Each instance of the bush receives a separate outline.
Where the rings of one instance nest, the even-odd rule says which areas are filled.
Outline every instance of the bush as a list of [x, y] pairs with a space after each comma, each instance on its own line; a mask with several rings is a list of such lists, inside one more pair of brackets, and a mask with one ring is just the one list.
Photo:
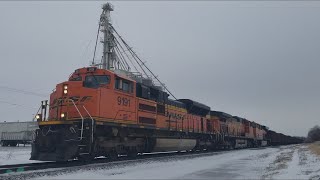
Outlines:
[[306, 141], [307, 142], [309, 142], [320, 141], [320, 127], [317, 125], [315, 126], [309, 130], [308, 135]]

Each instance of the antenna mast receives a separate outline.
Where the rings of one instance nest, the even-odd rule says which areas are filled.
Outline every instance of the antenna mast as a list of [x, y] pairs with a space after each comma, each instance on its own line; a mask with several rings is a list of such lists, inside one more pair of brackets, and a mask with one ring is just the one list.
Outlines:
[[107, 69], [109, 70], [112, 68], [113, 64], [114, 57], [112, 53], [114, 53], [113, 50], [114, 45], [113, 41], [113, 37], [112, 33], [111, 24], [110, 20], [111, 20], [110, 16], [110, 12], [114, 10], [114, 9], [112, 5], [113, 4], [107, 3], [102, 6], [103, 11], [100, 18], [100, 26], [102, 27], [101, 31], [103, 32], [104, 36], [102, 41], [103, 45], [103, 49], [102, 66], [103, 69]]

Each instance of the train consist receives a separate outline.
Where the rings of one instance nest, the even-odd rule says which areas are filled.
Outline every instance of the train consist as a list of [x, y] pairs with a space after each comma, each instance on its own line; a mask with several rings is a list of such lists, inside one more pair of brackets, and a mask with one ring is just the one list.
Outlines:
[[[131, 52], [132, 57], [141, 68], [147, 68], [130, 48], [126, 51], [119, 51], [115, 48], [128, 46], [125, 42], [117, 33], [110, 23], [110, 12], [114, 8], [108, 3], [103, 6], [103, 12], [100, 18], [99, 31], [104, 32], [102, 63], [83, 68], [76, 69], [71, 75], [67, 81], [57, 84], [55, 90], [50, 96], [50, 101], [43, 101], [41, 110], [36, 117], [40, 128], [36, 132], [36, 137], [32, 145], [31, 159], [46, 161], [64, 161], [75, 158], [84, 159], [91, 159], [98, 156], [106, 156], [110, 158], [116, 158], [121, 155], [135, 156], [140, 153], [149, 152], [172, 151], [188, 151], [241, 148], [299, 143], [299, 140], [292, 137], [278, 138], [277, 134], [259, 123], [218, 111], [214, 111], [208, 106], [190, 99], [176, 99], [160, 81], [160, 85], [156, 85], [151, 77], [151, 70], [149, 76], [131, 72], [129, 68], [118, 68], [126, 64], [120, 60], [125, 56], [121, 53]], [[173, 98], [168, 98], [170, 93]], [[158, 80], [157, 76], [152, 77]]]

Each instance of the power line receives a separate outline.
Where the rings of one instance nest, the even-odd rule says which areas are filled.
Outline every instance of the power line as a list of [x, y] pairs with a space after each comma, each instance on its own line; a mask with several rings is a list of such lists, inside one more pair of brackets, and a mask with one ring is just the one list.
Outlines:
[[4, 104], [8, 104], [14, 106], [16, 106], [28, 109], [37, 109], [34, 107], [28, 106], [20, 104], [14, 103], [8, 101], [2, 100], [0, 100], [0, 103]]
[[23, 94], [36, 96], [41, 97], [45, 97], [49, 96], [41, 93], [39, 93], [33, 92], [20, 89], [8, 87], [6, 86], [0, 86], [0, 89], [2, 89], [6, 90], [10, 92], [22, 93]]

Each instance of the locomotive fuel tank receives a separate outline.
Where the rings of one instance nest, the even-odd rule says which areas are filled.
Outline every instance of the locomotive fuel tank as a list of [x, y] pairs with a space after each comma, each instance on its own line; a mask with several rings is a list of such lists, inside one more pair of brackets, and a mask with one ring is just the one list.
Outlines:
[[176, 151], [191, 150], [195, 148], [197, 142], [196, 139], [175, 139], [161, 138], [157, 138], [156, 141], [153, 151], [154, 152], [159, 152], [172, 151]]
[[246, 148], [248, 146], [247, 141], [248, 140], [242, 139], [236, 139], [235, 144], [235, 148]]

